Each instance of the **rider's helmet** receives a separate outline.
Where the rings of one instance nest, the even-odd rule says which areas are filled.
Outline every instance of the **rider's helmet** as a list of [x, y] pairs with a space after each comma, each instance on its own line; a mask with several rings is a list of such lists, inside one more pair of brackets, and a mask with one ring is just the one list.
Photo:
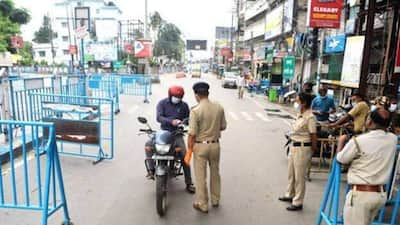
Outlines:
[[168, 91], [169, 98], [174, 97], [182, 99], [185, 93], [184, 90], [185, 89], [181, 86], [171, 86]]

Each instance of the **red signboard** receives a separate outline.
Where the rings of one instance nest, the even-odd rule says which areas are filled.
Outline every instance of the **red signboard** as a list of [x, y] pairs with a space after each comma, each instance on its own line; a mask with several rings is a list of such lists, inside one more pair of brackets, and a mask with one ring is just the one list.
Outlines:
[[77, 46], [75, 45], [70, 45], [69, 48], [69, 53], [72, 55], [76, 55], [77, 53]]
[[400, 34], [398, 38], [397, 49], [396, 59], [395, 68], [395, 73], [400, 73]]
[[23, 47], [23, 38], [20, 36], [12, 36], [11, 39], [11, 45], [14, 49], [15, 48], [19, 49]]
[[135, 57], [138, 58], [145, 58], [152, 57], [152, 44], [151, 40], [138, 40], [134, 42], [134, 47]]
[[125, 43], [124, 48], [126, 53], [131, 54], [133, 54], [134, 53], [132, 44], [130, 43]]
[[308, 0], [308, 11], [307, 24], [309, 27], [320, 28], [340, 28], [341, 17], [343, 2], [343, 0]]
[[230, 48], [226, 47], [224, 47], [220, 49], [220, 52], [222, 56], [227, 57], [232, 57], [232, 53]]

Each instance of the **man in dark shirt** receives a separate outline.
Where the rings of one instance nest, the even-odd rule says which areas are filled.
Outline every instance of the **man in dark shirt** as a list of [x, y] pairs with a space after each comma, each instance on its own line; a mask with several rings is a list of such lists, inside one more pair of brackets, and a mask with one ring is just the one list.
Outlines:
[[[157, 106], [157, 120], [161, 125], [161, 129], [167, 131], [174, 132], [184, 119], [188, 119], [190, 111], [187, 103], [182, 101], [184, 94], [184, 89], [179, 86], [174, 86], [169, 88], [168, 94], [170, 95], [166, 98], [160, 101]], [[146, 150], [147, 164], [149, 171], [148, 178], [153, 179], [154, 177], [155, 167], [154, 160], [151, 159], [154, 153], [154, 144], [151, 140], [146, 143]], [[191, 173], [190, 166], [189, 166], [182, 162], [185, 177], [186, 189], [189, 193], [194, 193], [195, 189], [192, 183]], [[184, 157], [186, 153], [186, 145], [184, 141], [183, 136], [178, 136], [175, 141], [175, 147], [182, 161], [183, 162]]]

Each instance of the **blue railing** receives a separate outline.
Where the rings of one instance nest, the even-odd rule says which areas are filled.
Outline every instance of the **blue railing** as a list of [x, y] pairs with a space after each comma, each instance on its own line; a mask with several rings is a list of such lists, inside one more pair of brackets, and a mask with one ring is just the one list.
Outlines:
[[[10, 132], [8, 134], [8, 146], [4, 147], [2, 156], [0, 154], [0, 208], [7, 208], [40, 211], [42, 212], [42, 225], [48, 225], [47, 221], [50, 216], [60, 209], [64, 211], [64, 220], [63, 224], [70, 224], [70, 221], [65, 193], [61, 167], [57, 149], [54, 125], [50, 123], [27, 122], [17, 121], [0, 121], [0, 124], [7, 127]], [[13, 135], [15, 129], [20, 130], [22, 141], [18, 147]], [[17, 151], [14, 149], [19, 149], [21, 156], [18, 156], [18, 163], [17, 160]], [[21, 177], [23, 182], [17, 182]], [[9, 163], [4, 163], [6, 159]]]

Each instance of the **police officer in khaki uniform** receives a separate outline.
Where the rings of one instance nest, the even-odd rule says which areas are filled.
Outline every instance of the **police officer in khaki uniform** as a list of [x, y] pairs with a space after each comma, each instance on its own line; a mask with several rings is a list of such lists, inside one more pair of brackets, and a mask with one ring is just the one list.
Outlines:
[[211, 202], [213, 207], [218, 207], [220, 199], [221, 185], [219, 170], [220, 152], [220, 147], [219, 140], [221, 136], [221, 131], [225, 130], [227, 126], [223, 107], [216, 103], [211, 102], [208, 98], [209, 92], [209, 85], [204, 82], [199, 82], [194, 85], [193, 88], [198, 105], [191, 110], [190, 115], [189, 128], [188, 149], [193, 150], [194, 156], [194, 168], [196, 179], [196, 200], [193, 205], [194, 209], [204, 213], [208, 213], [208, 199], [209, 201], [206, 177], [207, 179], [207, 165], [210, 165], [210, 182]]
[[288, 181], [289, 183], [285, 195], [279, 198], [280, 201], [289, 202], [292, 204], [286, 210], [293, 211], [302, 210], [304, 197], [305, 196], [306, 174], [307, 168], [312, 156], [313, 150], [315, 150], [317, 145], [316, 124], [316, 120], [310, 107], [313, 98], [310, 94], [304, 93], [300, 93], [298, 96], [294, 105], [296, 109], [299, 113], [297, 118], [293, 125], [291, 135], [292, 145], [289, 152], [288, 173]]
[[346, 197], [344, 209], [344, 225], [370, 225], [373, 220], [385, 203], [387, 198], [387, 194], [384, 186], [389, 180], [394, 163], [396, 150], [397, 138], [394, 134], [387, 132], [387, 128], [390, 124], [391, 118], [390, 114], [385, 108], [379, 108], [372, 111], [368, 117], [366, 123], [366, 127], [370, 132], [352, 138], [337, 155], [337, 162], [344, 164], [350, 164], [347, 180], [351, 188]]

